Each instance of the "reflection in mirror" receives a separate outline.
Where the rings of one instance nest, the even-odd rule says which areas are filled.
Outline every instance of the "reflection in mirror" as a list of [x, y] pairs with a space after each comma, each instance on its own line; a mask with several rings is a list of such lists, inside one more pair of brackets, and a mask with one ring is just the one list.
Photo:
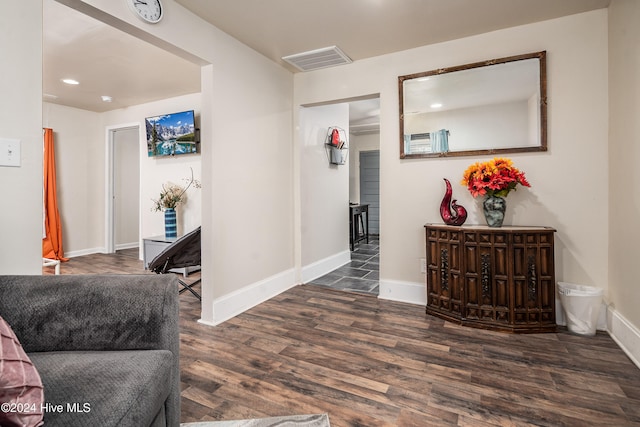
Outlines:
[[546, 151], [546, 51], [515, 56], [398, 77], [400, 104], [400, 158], [439, 157], [520, 152], [533, 151]]

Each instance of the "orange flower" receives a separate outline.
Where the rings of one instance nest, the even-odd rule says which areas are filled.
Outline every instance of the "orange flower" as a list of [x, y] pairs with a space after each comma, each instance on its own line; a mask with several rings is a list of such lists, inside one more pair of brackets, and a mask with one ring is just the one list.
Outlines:
[[473, 197], [484, 195], [506, 197], [511, 190], [515, 190], [518, 184], [528, 187], [531, 187], [525, 176], [525, 174], [513, 166], [513, 162], [507, 158], [493, 158], [495, 159], [482, 163], [478, 162], [469, 166], [463, 174], [463, 178], [461, 184], [467, 187]]

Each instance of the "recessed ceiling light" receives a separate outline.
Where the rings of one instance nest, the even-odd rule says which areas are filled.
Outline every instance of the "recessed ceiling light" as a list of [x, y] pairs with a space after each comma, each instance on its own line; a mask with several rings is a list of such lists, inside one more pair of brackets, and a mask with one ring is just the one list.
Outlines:
[[43, 94], [43, 98], [48, 99], [56, 99], [59, 97], [57, 96], [52, 94], [44, 93]]
[[112, 97], [110, 96], [105, 95], [101, 96], [102, 101], [105, 102], [109, 103], [112, 102]]
[[69, 85], [77, 85], [80, 83], [77, 80], [68, 78], [66, 79], [62, 79], [62, 82]]
[[435, 103], [430, 105], [430, 107], [433, 109], [437, 109], [442, 107], [443, 105], [440, 103]]

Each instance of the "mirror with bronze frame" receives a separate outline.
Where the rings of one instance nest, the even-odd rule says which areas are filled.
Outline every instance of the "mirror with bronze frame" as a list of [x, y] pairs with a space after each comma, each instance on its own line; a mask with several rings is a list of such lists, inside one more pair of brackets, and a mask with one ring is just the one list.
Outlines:
[[400, 158], [423, 158], [547, 151], [546, 51], [508, 57], [407, 75], [398, 77], [400, 118]]

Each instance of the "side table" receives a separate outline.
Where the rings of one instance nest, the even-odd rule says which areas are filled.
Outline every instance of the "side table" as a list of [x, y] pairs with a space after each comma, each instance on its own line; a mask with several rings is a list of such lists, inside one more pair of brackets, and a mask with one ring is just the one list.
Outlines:
[[[147, 269], [150, 262], [168, 246], [177, 240], [177, 237], [171, 238], [167, 238], [163, 235], [155, 236], [143, 238], [143, 252], [144, 268]], [[170, 271], [183, 274], [186, 278], [189, 274], [201, 270], [200, 266], [192, 266], [194, 267], [189, 267], [174, 269], [170, 270]]]

